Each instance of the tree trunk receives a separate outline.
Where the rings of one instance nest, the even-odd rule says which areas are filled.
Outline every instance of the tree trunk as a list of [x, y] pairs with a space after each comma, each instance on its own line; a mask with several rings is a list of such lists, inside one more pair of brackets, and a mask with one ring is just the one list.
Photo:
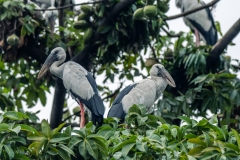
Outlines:
[[66, 91], [63, 85], [63, 83], [61, 79], [57, 78], [56, 77], [55, 84], [55, 90], [54, 97], [53, 101], [51, 114], [50, 121], [50, 126], [52, 129], [58, 127], [59, 124], [61, 123], [63, 114], [63, 110], [65, 98]]

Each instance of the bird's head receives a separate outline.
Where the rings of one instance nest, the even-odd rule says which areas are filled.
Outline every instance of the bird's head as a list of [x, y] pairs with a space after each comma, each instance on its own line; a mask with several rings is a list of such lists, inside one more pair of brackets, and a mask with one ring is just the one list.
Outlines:
[[45, 61], [38, 75], [38, 79], [42, 78], [49, 69], [54, 62], [58, 61], [59, 63], [60, 64], [65, 61], [66, 57], [66, 54], [63, 48], [59, 47], [58, 47], [54, 49], [53, 49], [50, 54]]
[[175, 83], [173, 79], [166, 69], [165, 69], [163, 65], [159, 64], [154, 64], [150, 70], [150, 75], [155, 77], [159, 77], [161, 78], [171, 86], [174, 87], [176, 87]]

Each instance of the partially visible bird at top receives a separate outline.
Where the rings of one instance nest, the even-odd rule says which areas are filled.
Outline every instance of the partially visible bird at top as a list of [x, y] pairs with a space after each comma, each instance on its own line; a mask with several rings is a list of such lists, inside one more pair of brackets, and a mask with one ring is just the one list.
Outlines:
[[39, 5], [42, 9], [46, 9], [52, 6], [52, 1], [50, 0], [34, 0], [35, 2], [39, 4]]
[[[45, 21], [46, 25], [49, 25], [50, 27], [51, 32], [51, 36], [53, 36], [54, 31], [55, 21], [58, 17], [58, 10], [46, 10], [45, 13]], [[50, 9], [56, 9], [55, 5], [54, 7], [55, 0], [51, 0], [51, 7], [47, 8]]]
[[119, 118], [121, 123], [123, 122], [125, 117], [128, 112], [129, 108], [133, 106], [133, 104], [142, 104], [146, 106], [149, 111], [150, 108], [154, 103], [162, 94], [168, 84], [173, 87], [176, 87], [175, 83], [173, 79], [166, 69], [165, 69], [163, 65], [159, 64], [155, 64], [151, 67], [150, 72], [150, 74], [151, 78], [147, 78], [140, 81], [132, 84], [123, 89], [117, 96], [113, 102], [113, 103], [108, 113], [108, 117], [115, 117]]
[[[188, 15], [183, 18], [184, 21], [187, 26], [189, 26], [193, 33], [195, 34], [196, 38], [196, 45], [197, 47], [200, 46], [200, 40], [202, 40], [205, 44], [213, 46], [214, 45], [215, 45], [218, 40], [217, 30], [216, 29], [214, 21], [213, 16], [209, 8], [206, 8]], [[176, 6], [181, 9], [182, 13], [183, 13], [201, 6], [205, 5], [205, 3], [201, 0], [176, 0]]]
[[80, 115], [81, 117], [80, 128], [84, 127], [85, 123], [84, 110], [84, 105], [90, 110], [93, 124], [94, 123], [95, 125], [97, 121], [100, 126], [103, 122], [103, 117], [105, 109], [103, 102], [101, 98], [98, 93], [97, 86], [97, 85], [91, 73], [89, 72], [80, 65], [72, 61], [69, 61], [65, 63], [62, 62], [64, 62], [66, 58], [66, 54], [63, 48], [59, 47], [53, 49], [48, 57], [44, 63], [39, 73], [38, 78], [38, 79], [42, 77], [48, 70], [50, 67], [50, 72], [54, 75], [63, 80], [64, 87], [66, 88], [67, 92], [71, 95], [73, 99], [75, 99], [80, 106], [81, 111]]

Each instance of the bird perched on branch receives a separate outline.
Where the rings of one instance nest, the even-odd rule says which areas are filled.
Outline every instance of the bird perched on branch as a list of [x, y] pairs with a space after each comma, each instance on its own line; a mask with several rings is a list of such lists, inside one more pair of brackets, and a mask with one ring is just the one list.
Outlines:
[[[51, 32], [51, 36], [53, 36], [54, 31], [55, 21], [58, 17], [58, 10], [46, 10], [45, 13], [45, 21], [46, 25], [49, 25], [50, 27]], [[51, 7], [47, 8], [50, 9], [56, 9], [55, 5], [54, 7], [55, 0], [51, 0]]]
[[150, 70], [150, 74], [151, 78], [147, 78], [140, 81], [132, 84], [123, 89], [117, 96], [113, 102], [112, 106], [109, 111], [108, 113], [108, 117], [115, 117], [119, 118], [123, 123], [126, 113], [128, 113], [129, 108], [133, 106], [133, 104], [142, 104], [146, 106], [149, 109], [154, 103], [161, 95], [165, 89], [168, 84], [173, 87], [175, 87], [176, 86], [174, 81], [171, 76], [164, 67], [163, 65], [159, 64], [154, 64]]
[[64, 87], [65, 87], [67, 91], [71, 94], [72, 98], [75, 99], [80, 106], [81, 110], [80, 117], [81, 115], [81, 119], [80, 128], [81, 128], [85, 125], [84, 108], [83, 104], [90, 110], [93, 123], [96, 124], [97, 121], [100, 126], [103, 122], [103, 117], [105, 109], [103, 102], [100, 96], [99, 96], [96, 83], [90, 72], [89, 72], [80, 65], [72, 61], [69, 61], [65, 63], [63, 63], [66, 58], [66, 54], [62, 47], [57, 47], [51, 51], [51, 53], [46, 60], [43, 65], [39, 73], [38, 78], [38, 79], [42, 77], [48, 70], [50, 67], [50, 72], [54, 75], [63, 80]]
[[[200, 40], [203, 40], [207, 45], [211, 45], [211, 46], [215, 45], [218, 39], [217, 31], [215, 26], [213, 17], [209, 8], [206, 8], [190, 14], [184, 17], [183, 19], [186, 25], [189, 26], [193, 33], [195, 34], [196, 38], [196, 46], [199, 46], [200, 44]], [[186, 12], [188, 11], [202, 6], [206, 4], [201, 0], [176, 0], [176, 6], [181, 9], [182, 13]]]

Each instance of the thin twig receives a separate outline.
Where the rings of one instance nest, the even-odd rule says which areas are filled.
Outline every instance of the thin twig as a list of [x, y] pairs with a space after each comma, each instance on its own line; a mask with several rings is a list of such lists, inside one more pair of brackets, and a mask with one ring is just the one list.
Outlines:
[[196, 8], [183, 13], [172, 16], [170, 16], [164, 20], [171, 20], [179, 18], [190, 14], [196, 12], [205, 8], [207, 8], [214, 5], [220, 1], [221, 0], [215, 0], [207, 4], [200, 7], [198, 7]]
[[80, 115], [80, 111], [77, 112], [69, 116], [62, 121], [64, 122], [73, 117], [73, 116], [77, 116]]
[[103, 0], [101, 1], [87, 2], [75, 4], [72, 4], [59, 7], [51, 9], [34, 9], [35, 11], [39, 11], [54, 10], [60, 10], [68, 8], [75, 6], [82, 5], [91, 4], [95, 4], [100, 3], [105, 1]]
[[107, 96], [102, 99], [103, 100], [110, 98], [111, 98], [117, 94], [123, 85], [123, 83], [121, 83], [119, 88], [117, 89], [111, 94]]
[[155, 51], [155, 50], [151, 44], [151, 42], [149, 42], [149, 45], [153, 53], [154, 58], [157, 58]]
[[181, 32], [177, 34], [173, 34], [169, 32], [164, 28], [162, 28], [165, 33], [170, 37], [177, 37], [177, 38], [181, 36], [183, 33]]

